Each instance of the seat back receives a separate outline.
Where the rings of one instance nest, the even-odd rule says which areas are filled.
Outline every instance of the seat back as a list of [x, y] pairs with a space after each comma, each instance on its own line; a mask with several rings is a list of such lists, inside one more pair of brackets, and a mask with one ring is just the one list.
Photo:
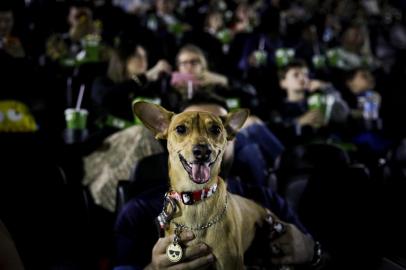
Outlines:
[[344, 269], [349, 265], [366, 267], [362, 269], [373, 269], [366, 266], [368, 265], [372, 266], [379, 257], [382, 251], [382, 235], [379, 228], [384, 225], [376, 218], [379, 207], [376, 195], [374, 183], [372, 182], [366, 169], [358, 166], [354, 167], [349, 167], [332, 170], [330, 169], [326, 170], [320, 169], [313, 172], [309, 178], [307, 185], [298, 204], [298, 213], [299, 217], [315, 238], [319, 240], [331, 254], [336, 265], [340, 265]]
[[337, 146], [329, 144], [317, 143], [315, 144], [299, 145], [286, 149], [275, 162], [274, 167], [274, 173], [277, 179], [277, 184], [273, 183], [273, 186], [277, 186], [279, 193], [289, 202], [291, 207], [296, 211], [302, 194], [306, 188], [309, 177], [315, 172], [319, 170], [331, 170], [337, 168], [345, 168], [350, 166], [350, 159], [347, 153]]
[[386, 156], [386, 163], [381, 167], [382, 173], [382, 179], [384, 183], [397, 182], [402, 181], [406, 181], [406, 137], [393, 146], [392, 150], [389, 150]]
[[135, 164], [133, 171], [130, 177], [129, 196], [132, 197], [151, 188], [153, 188], [164, 183], [169, 183], [168, 162], [168, 154], [164, 152], [165, 153], [161, 153], [145, 157]]

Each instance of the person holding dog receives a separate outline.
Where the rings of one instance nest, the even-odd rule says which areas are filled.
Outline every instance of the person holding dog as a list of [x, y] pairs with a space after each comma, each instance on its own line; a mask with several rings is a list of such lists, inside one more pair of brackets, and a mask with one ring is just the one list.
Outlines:
[[[162, 208], [162, 199], [168, 187], [164, 178], [162, 184], [141, 194], [130, 201], [119, 215], [116, 226], [117, 266], [114, 270], [127, 269], [167, 269], [175, 266], [179, 269], [206, 269], [213, 265], [214, 259], [211, 248], [204, 243], [199, 243], [187, 247], [184, 251], [184, 258], [178, 263], [170, 262], [165, 253], [168, 246], [174, 239], [174, 235], [158, 238], [158, 234], [153, 225], [153, 221]], [[280, 217], [287, 222], [272, 220], [267, 220], [273, 232], [270, 236], [272, 246], [263, 249], [271, 252], [263, 255], [268, 257], [272, 254], [272, 264], [297, 264], [320, 263], [321, 248], [307, 232], [283, 200], [271, 190], [259, 186], [247, 185], [237, 179], [227, 178], [228, 187], [231, 191], [246, 197], [255, 199], [265, 206], [270, 208]], [[221, 116], [227, 114], [227, 110], [223, 106], [213, 103], [203, 103], [187, 107], [184, 111], [207, 111]], [[179, 241], [185, 245], [196, 237], [193, 232], [184, 230], [179, 236]], [[224, 155], [223, 164], [231, 161], [233, 156], [228, 153], [234, 149], [230, 144]], [[253, 255], [254, 259], [258, 253], [254, 251]]]

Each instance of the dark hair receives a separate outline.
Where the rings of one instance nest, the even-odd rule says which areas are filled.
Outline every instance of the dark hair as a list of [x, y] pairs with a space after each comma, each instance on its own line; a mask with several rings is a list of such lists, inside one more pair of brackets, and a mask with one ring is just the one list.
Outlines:
[[68, 6], [73, 7], [86, 7], [91, 9], [93, 8], [93, 4], [92, 1], [80, 0], [69, 0], [71, 1], [67, 1], [68, 5]]
[[202, 66], [204, 70], [206, 70], [208, 69], [208, 65], [206, 56], [202, 49], [199, 47], [193, 44], [186, 44], [180, 48], [176, 56], [176, 61], [178, 62], [180, 55], [186, 52], [187, 53], [191, 53], [197, 55], [199, 58]]
[[121, 59], [126, 59], [133, 55], [134, 53], [135, 48], [139, 46], [144, 47], [139, 40], [138, 40], [130, 33], [123, 33], [125, 32], [121, 33], [115, 38], [114, 43], [114, 48]]
[[135, 55], [136, 49], [138, 46], [146, 48], [140, 44], [134, 37], [131, 37], [126, 34], [120, 34], [114, 41], [113, 49], [111, 52], [107, 73], [109, 78], [113, 81], [117, 83], [122, 82], [126, 79], [127, 67], [127, 61], [131, 56]]
[[278, 76], [279, 80], [280, 80], [284, 79], [287, 73], [290, 69], [297, 68], [306, 68], [308, 67], [305, 61], [301, 59], [293, 59], [293, 60], [278, 69]]
[[345, 71], [344, 78], [344, 82], [352, 81], [351, 80], [355, 77], [358, 72], [362, 71], [366, 71], [370, 72], [370, 69], [368, 67], [364, 66], [358, 66], [360, 67], [356, 67], [346, 72]]
[[211, 104], [220, 106], [229, 112], [229, 108], [225, 99], [222, 97], [216, 94], [207, 91], [199, 90], [201, 91], [195, 93], [191, 99], [187, 100], [186, 100], [181, 104], [180, 111], [182, 111], [188, 107], [194, 105], [203, 105]]

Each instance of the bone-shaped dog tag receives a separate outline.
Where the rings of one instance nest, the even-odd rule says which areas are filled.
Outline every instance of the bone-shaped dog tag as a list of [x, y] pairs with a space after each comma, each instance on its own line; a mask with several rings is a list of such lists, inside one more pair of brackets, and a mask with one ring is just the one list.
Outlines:
[[166, 250], [166, 254], [171, 262], [177, 262], [181, 260], [183, 253], [182, 249], [180, 245], [174, 242], [169, 245]]

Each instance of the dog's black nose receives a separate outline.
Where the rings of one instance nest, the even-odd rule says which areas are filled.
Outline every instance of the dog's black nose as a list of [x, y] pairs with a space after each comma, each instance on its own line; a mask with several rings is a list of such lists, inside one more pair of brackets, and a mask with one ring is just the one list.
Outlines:
[[197, 161], [199, 161], [204, 162], [209, 160], [211, 152], [212, 152], [206, 144], [198, 144], [194, 146], [192, 150], [193, 154]]

